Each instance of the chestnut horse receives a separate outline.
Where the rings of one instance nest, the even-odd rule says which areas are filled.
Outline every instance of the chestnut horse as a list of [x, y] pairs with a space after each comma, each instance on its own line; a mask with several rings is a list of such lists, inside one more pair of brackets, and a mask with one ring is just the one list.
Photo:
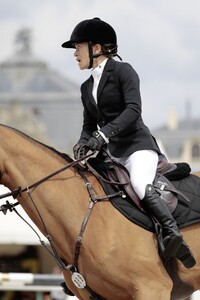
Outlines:
[[[154, 234], [132, 223], [117, 211], [109, 201], [97, 201], [93, 207], [81, 238], [78, 261], [78, 269], [74, 281], [78, 281], [79, 288], [72, 280], [73, 273], [69, 267], [64, 268], [63, 273], [67, 285], [80, 300], [98, 299], [117, 300], [171, 300], [172, 282], [166, 271], [158, 254], [157, 240]], [[12, 191], [16, 189], [15, 195], [20, 204], [42, 233], [50, 237], [57, 254], [67, 266], [73, 265], [77, 241], [83, 221], [88, 212], [88, 208], [91, 201], [86, 183], [75, 167], [70, 167], [61, 172], [55, 172], [70, 163], [70, 157], [68, 162], [55, 151], [20, 132], [7, 126], [0, 125], [0, 182]], [[187, 269], [178, 261], [178, 272], [181, 278], [192, 285], [195, 291], [200, 288], [200, 224], [195, 224], [181, 230], [184, 239], [191, 247], [197, 263], [192, 269]], [[86, 173], [87, 178], [93, 188], [93, 193], [101, 198], [105, 193], [93, 174]], [[33, 184], [52, 173], [56, 173], [55, 176], [50, 177], [39, 184]], [[91, 298], [91, 290], [102, 297]], [[17, 187], [21, 187], [21, 192]]]

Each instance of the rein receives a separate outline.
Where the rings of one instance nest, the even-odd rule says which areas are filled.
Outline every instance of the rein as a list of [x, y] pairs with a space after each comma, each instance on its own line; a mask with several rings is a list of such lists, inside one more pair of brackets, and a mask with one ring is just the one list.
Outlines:
[[28, 186], [22, 189], [23, 188], [19, 187], [10, 192], [0, 195], [0, 199], [2, 199], [11, 196], [15, 199], [16, 198], [19, 196], [21, 196], [21, 193], [26, 192], [34, 187], [35, 187], [41, 184], [49, 179], [54, 176], [64, 171], [69, 168], [73, 167], [77, 165], [82, 161], [90, 157], [95, 153], [93, 152], [80, 159], [76, 160], [61, 168], [43, 178]]

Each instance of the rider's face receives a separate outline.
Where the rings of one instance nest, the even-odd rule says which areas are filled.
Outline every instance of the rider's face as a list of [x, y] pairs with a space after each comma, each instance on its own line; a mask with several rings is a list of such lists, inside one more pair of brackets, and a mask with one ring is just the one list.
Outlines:
[[76, 49], [74, 53], [74, 55], [78, 63], [79, 67], [81, 70], [88, 69], [89, 63], [90, 63], [88, 47], [88, 43], [86, 42], [82, 42], [80, 43], [75, 43], [75, 47]]

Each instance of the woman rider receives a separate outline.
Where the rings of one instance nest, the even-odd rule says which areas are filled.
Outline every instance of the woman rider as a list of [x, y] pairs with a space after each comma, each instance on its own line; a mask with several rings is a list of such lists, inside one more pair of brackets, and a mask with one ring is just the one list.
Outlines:
[[192, 268], [195, 264], [195, 260], [189, 248], [183, 240], [175, 220], [171, 214], [167, 206], [155, 190], [152, 183], [155, 177], [159, 156], [162, 155], [156, 141], [143, 121], [141, 113], [142, 109], [138, 75], [129, 63], [114, 60], [117, 55], [117, 37], [114, 29], [107, 23], [98, 18], [83, 20], [75, 28], [72, 33], [69, 41], [63, 43], [62, 47], [75, 49], [74, 55], [81, 70], [87, 69], [91, 69], [91, 75], [81, 86], [81, 93], [83, 108], [83, 124], [79, 142], [73, 147], [75, 159], [79, 155], [85, 156], [83, 149], [87, 149], [100, 151], [105, 144], [109, 152], [115, 159], [126, 167], [129, 172], [132, 186], [141, 200], [143, 206], [149, 214], [153, 216], [161, 224], [164, 237], [164, 244], [165, 248], [163, 252], [164, 257], [176, 257], [183, 263], [186, 268]]

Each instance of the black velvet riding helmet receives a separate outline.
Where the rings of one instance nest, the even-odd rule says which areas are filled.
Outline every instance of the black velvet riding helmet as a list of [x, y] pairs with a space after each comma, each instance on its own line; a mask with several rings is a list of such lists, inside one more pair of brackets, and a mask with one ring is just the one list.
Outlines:
[[70, 40], [63, 43], [61, 47], [68, 48], [75, 48], [74, 43], [79, 42], [87, 42], [98, 43], [102, 45], [107, 44], [117, 45], [117, 37], [115, 32], [113, 28], [107, 23], [98, 18], [94, 18], [92, 19], [88, 19], [80, 22], [74, 29], [71, 35]]
[[[64, 42], [61, 47], [68, 48], [75, 48], [75, 43], [82, 42], [88, 42], [88, 45], [90, 61], [88, 68], [92, 68], [93, 64], [93, 58], [102, 55], [110, 55], [117, 56], [121, 59], [118, 55], [117, 52], [117, 37], [114, 29], [107, 23], [103, 21], [99, 18], [95, 17], [95, 18], [82, 21], [78, 24], [77, 24], [72, 33], [69, 41]], [[102, 53], [97, 55], [94, 55], [92, 51], [92, 44], [96, 44], [95, 43], [99, 44], [105, 47]]]

